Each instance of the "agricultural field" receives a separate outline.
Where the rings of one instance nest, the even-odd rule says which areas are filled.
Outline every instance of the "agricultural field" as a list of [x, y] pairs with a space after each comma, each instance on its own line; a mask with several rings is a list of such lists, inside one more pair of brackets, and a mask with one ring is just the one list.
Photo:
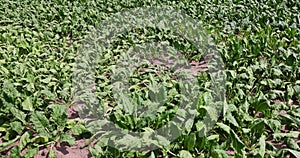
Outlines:
[[[160, 0], [110, 0], [106, 2], [98, 0], [0, 0], [0, 157], [20, 158], [43, 157], [55, 158], [80, 157], [137, 157], [154, 158], [158, 157], [203, 158], [210, 157], [217, 158], [244, 157], [279, 158], [283, 157], [300, 158], [300, 0], [184, 0], [180, 1]], [[224, 95], [221, 112], [214, 113], [211, 106], [212, 88], [216, 82], [210, 74], [202, 73], [194, 73], [199, 91], [196, 96], [198, 98], [194, 112], [195, 116], [182, 124], [191, 128], [184, 130], [178, 127], [181, 132], [177, 138], [165, 146], [159, 146], [167, 140], [160, 138], [152, 144], [157, 147], [152, 150], [143, 149], [138, 151], [128, 149], [128, 143], [138, 141], [126, 136], [124, 141], [116, 141], [117, 137], [111, 136], [115, 131], [104, 133], [104, 139], [100, 139], [98, 127], [105, 126], [103, 122], [91, 119], [100, 108], [89, 107], [80, 111], [83, 103], [76, 99], [78, 87], [75, 86], [80, 75], [83, 81], [90, 76], [85, 73], [89, 68], [78, 71], [78, 61], [85, 62], [85, 58], [77, 58], [83, 51], [89, 38], [97, 35], [94, 31], [105, 27], [105, 21], [117, 13], [142, 7], [159, 7], [161, 6], [180, 10], [199, 23], [201, 27], [212, 40], [222, 61], [223, 71], [226, 75]], [[193, 72], [207, 69], [201, 64], [202, 56], [201, 51], [197, 51], [190, 41], [182, 38], [172, 31], [150, 27], [144, 28], [134, 28], [116, 36], [112, 44], [103, 51], [100, 61], [96, 63], [94, 76], [95, 82], [91, 85], [98, 104], [106, 108], [105, 114], [120, 128], [139, 132], [159, 129], [172, 120], [177, 111], [182, 100], [188, 105], [190, 100], [183, 97], [178, 87], [182, 86], [171, 71], [161, 64], [147, 63], [130, 76], [130, 87], [120, 87], [120, 91], [128, 88], [135, 104], [119, 106], [119, 102], [114, 99], [115, 95], [122, 94], [112, 88], [118, 75], [112, 76], [126, 69], [126, 62], [117, 62], [133, 45], [152, 42], [164, 42], [183, 52], [183, 57], [189, 61]], [[155, 115], [144, 114], [148, 117], [139, 118], [125, 112], [133, 113], [132, 106], [145, 106], [150, 110], [156, 111]], [[202, 121], [205, 115], [210, 115], [214, 122], [210, 128]], [[160, 103], [165, 102], [160, 108], [151, 103], [151, 99]], [[163, 83], [164, 88], [157, 87], [157, 83]], [[129, 101], [123, 96], [123, 102]]]

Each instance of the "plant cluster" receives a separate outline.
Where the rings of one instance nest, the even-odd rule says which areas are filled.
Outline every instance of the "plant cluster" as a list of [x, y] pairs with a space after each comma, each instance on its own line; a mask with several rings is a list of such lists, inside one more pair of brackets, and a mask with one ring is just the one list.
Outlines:
[[[72, 80], [71, 76], [75, 66], [75, 59], [84, 40], [94, 28], [101, 25], [102, 20], [117, 12], [135, 7], [164, 5], [185, 11], [190, 16], [202, 22], [204, 29], [212, 36], [224, 62], [227, 77], [226, 86], [226, 103], [222, 112], [212, 130], [203, 136], [199, 133], [202, 128], [201, 116], [210, 111], [205, 106], [210, 94], [206, 91], [206, 86], [210, 83], [209, 76], [199, 74], [198, 78], [199, 87], [203, 87], [203, 93], [200, 93], [198, 109], [199, 116], [195, 118], [191, 131], [186, 131], [175, 141], [168, 146], [148, 152], [121, 152], [114, 148], [105, 146], [99, 141], [88, 148], [93, 157], [178, 157], [184, 158], [201, 157], [300, 157], [300, 55], [300, 3], [296, 0], [233, 0], [229, 1], [201, 0], [170, 1], [164, 0], [151, 1], [133, 0], [112, 0], [105, 2], [98, 0], [52, 0], [48, 1], [28, 0], [0, 0], [0, 140], [0, 157], [34, 157], [40, 149], [46, 147], [50, 148], [49, 157], [56, 157], [53, 148], [57, 143], [63, 142], [73, 146], [78, 136], [93, 139], [93, 135], [79, 118], [70, 119], [65, 110], [74, 106]], [[96, 93], [98, 98], [112, 110], [107, 112], [115, 123], [125, 129], [138, 130], [147, 127], [155, 129], [164, 125], [176, 110], [176, 105], [181, 99], [177, 81], [173, 77], [172, 72], [165, 71], [163, 66], [154, 66], [149, 63], [140, 68], [131, 76], [129, 89], [134, 99], [142, 105], [147, 105], [149, 93], [161, 93], [162, 98], [149, 98], [158, 101], [166, 101], [167, 105], [156, 109], [159, 114], [156, 118], [150, 115], [142, 119], [134, 118], [130, 115], [125, 115], [124, 107], [120, 109], [112, 98], [113, 92], [109, 76], [114, 70], [114, 65], [122, 52], [134, 43], [140, 43], [149, 40], [155, 41], [160, 40], [167, 41], [184, 53], [189, 60], [201, 60], [201, 56], [185, 41], [176, 37], [172, 33], [150, 28], [145, 33], [140, 30], [133, 30], [119, 37], [112, 50], [103, 55], [102, 65], [96, 75]], [[164, 83], [166, 89], [150, 85], [157, 82]]]

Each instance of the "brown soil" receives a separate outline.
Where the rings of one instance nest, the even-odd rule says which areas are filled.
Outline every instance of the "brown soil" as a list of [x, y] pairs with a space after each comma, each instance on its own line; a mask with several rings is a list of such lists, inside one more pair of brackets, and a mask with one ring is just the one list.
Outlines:
[[[88, 147], [80, 148], [89, 140], [87, 139], [79, 139], [81, 140], [76, 140], [76, 142], [73, 146], [69, 146], [65, 143], [57, 143], [57, 145], [53, 147], [53, 149], [57, 157], [58, 158], [88, 158], [92, 156], [88, 150]], [[34, 158], [46, 158], [49, 152], [49, 148], [44, 148], [43, 150], [42, 148]]]

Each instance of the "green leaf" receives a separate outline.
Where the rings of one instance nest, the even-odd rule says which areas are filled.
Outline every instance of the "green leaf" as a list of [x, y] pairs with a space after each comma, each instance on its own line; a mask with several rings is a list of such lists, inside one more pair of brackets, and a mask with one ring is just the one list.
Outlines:
[[300, 132], [298, 131], [291, 131], [288, 133], [275, 133], [274, 132], [273, 137], [278, 140], [285, 137], [290, 138], [299, 138]]
[[23, 150], [27, 144], [28, 143], [30, 142], [30, 134], [27, 132], [26, 132], [21, 136], [20, 140], [19, 145], [20, 150]]
[[7, 69], [4, 67], [0, 65], [0, 70], [1, 74], [6, 75], [10, 74], [9, 73], [8, 69]]
[[232, 113], [229, 113], [225, 116], [226, 120], [227, 120], [232, 124], [237, 127], [239, 127], [239, 125], [236, 120], [232, 115]]
[[253, 122], [251, 126], [251, 131], [257, 135], [259, 135], [256, 137], [262, 136], [260, 135], [264, 132], [265, 126], [264, 120], [263, 120], [259, 118], [257, 120], [256, 118]]
[[273, 132], [277, 132], [280, 131], [281, 127], [281, 125], [280, 121], [272, 119], [268, 119], [266, 122], [266, 125], [270, 127], [270, 128]]
[[182, 158], [193, 158], [192, 154], [188, 151], [184, 150], [181, 150], [179, 153], [179, 157]]
[[39, 150], [37, 149], [39, 148], [33, 145], [30, 145], [28, 149], [24, 155], [24, 158], [27, 158], [36, 156]]
[[295, 156], [297, 158], [299, 158], [300, 156], [300, 152], [295, 150], [289, 149], [282, 149], [289, 152]]
[[49, 133], [48, 133], [50, 125], [48, 119], [44, 116], [42, 112], [36, 111], [31, 115], [30, 119], [34, 126], [36, 130], [41, 136], [45, 136], [50, 137]]
[[26, 114], [23, 112], [13, 107], [11, 107], [10, 110], [12, 114], [24, 124], [26, 124], [25, 117], [26, 119]]
[[40, 143], [45, 143], [49, 142], [49, 137], [45, 136], [38, 136], [34, 137], [31, 141], [31, 142]]
[[226, 151], [218, 149], [214, 149], [212, 157], [213, 155], [213, 157], [224, 158], [229, 158], [232, 156], [229, 156], [226, 152]]
[[6, 128], [2, 127], [0, 127], [0, 132], [6, 132]]
[[195, 146], [196, 140], [196, 136], [194, 133], [190, 135], [185, 137], [184, 144], [184, 145], [189, 151], [193, 151]]
[[58, 126], [62, 127], [66, 126], [67, 120], [66, 109], [66, 105], [57, 104], [53, 104], [49, 106], [50, 110], [51, 108], [53, 112], [51, 113], [51, 117], [50, 117]]
[[1, 143], [0, 146], [0, 152], [4, 150], [9, 146], [15, 142], [21, 137], [19, 136], [17, 136], [17, 137], [13, 139], [6, 142]]
[[287, 139], [287, 146], [292, 149], [299, 150], [300, 148], [298, 144], [292, 139]]
[[280, 69], [272, 68], [273, 72], [274, 75], [277, 76], [278, 76], [282, 75], [282, 71]]
[[200, 121], [200, 120], [196, 123], [196, 127], [197, 131], [200, 131], [205, 130], [206, 126], [203, 122], [204, 121]]
[[22, 132], [24, 128], [20, 122], [16, 121], [15, 121], [11, 123], [10, 122], [11, 129], [15, 131], [19, 134], [21, 134], [21, 132]]
[[22, 102], [22, 106], [23, 110], [29, 111], [33, 111], [34, 110], [31, 98], [29, 97], [28, 96], [25, 100], [25, 101]]
[[292, 122], [298, 124], [296, 125], [300, 125], [300, 119], [299, 119], [296, 117], [294, 117], [288, 114], [280, 114], [281, 117], [283, 117], [288, 120]]
[[216, 123], [217, 125], [227, 133], [230, 134], [230, 129], [232, 129], [228, 126], [222, 123]]
[[81, 124], [78, 124], [72, 128], [72, 133], [75, 135], [79, 135], [87, 131], [87, 129], [85, 128], [86, 127]]
[[71, 146], [75, 144], [75, 138], [70, 135], [66, 133], [64, 133], [61, 135], [60, 142], [65, 142], [69, 145]]
[[234, 150], [237, 152], [239, 158], [240, 157], [245, 157], [244, 144], [233, 130], [229, 130], [231, 131], [230, 134], [231, 144]]
[[290, 66], [293, 66], [296, 60], [296, 59], [292, 53], [291, 56], [290, 54], [286, 60], [286, 64]]
[[262, 135], [259, 140], [259, 144], [260, 146], [259, 151], [259, 155], [263, 158], [265, 154], [266, 150], [265, 152], [266, 149], [265, 136], [266, 135]]
[[11, 149], [10, 150], [10, 154], [9, 158], [21, 158], [21, 152], [19, 146], [15, 146]]
[[257, 112], [261, 112], [265, 114], [264, 115], [268, 116], [270, 115], [269, 112], [270, 101], [269, 101], [264, 98], [265, 96], [262, 94], [261, 93], [259, 97], [263, 98], [262, 99], [258, 99], [252, 104], [255, 108], [256, 113]]
[[48, 158], [57, 158], [55, 153], [53, 149], [54, 148], [51, 148], [48, 154]]
[[147, 158], [156, 158], [154, 152], [151, 152], [150, 156]]
[[50, 99], [54, 99], [55, 97], [55, 96], [52, 92], [47, 89], [45, 89], [40, 92], [45, 95]]
[[209, 141], [214, 140], [218, 140], [219, 139], [219, 135], [217, 134], [213, 134], [215, 135], [211, 135], [207, 137], [208, 142]]

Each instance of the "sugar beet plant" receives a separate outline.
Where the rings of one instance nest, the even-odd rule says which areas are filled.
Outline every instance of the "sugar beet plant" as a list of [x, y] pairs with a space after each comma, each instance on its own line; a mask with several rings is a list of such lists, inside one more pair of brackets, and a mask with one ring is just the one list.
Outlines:
[[[197, 79], [202, 90], [199, 97], [198, 110], [199, 116], [195, 118], [194, 122], [190, 131], [185, 132], [177, 139], [169, 145], [152, 151], [139, 152], [121, 151], [105, 145], [101, 141], [97, 141], [88, 147], [92, 157], [246, 157], [300, 157], [300, 129], [300, 75], [300, 5], [297, 0], [268, 0], [258, 1], [254, 0], [210, 1], [203, 0], [193, 1], [168, 1], [112, 0], [108, 2], [77, 0], [70, 1], [60, 0], [42, 1], [18, 0], [14, 1], [0, 0], [0, 157], [34, 157], [42, 148], [49, 148], [48, 157], [57, 157], [54, 148], [58, 143], [63, 142], [71, 146], [76, 143], [76, 139], [89, 138], [91, 143], [95, 138], [80, 118], [73, 119], [65, 111], [76, 104], [74, 100], [74, 91], [71, 77], [75, 64], [75, 59], [84, 41], [94, 29], [101, 25], [103, 20], [115, 13], [128, 9], [145, 6], [157, 6], [162, 5], [181, 10], [193, 18], [201, 22], [204, 28], [213, 39], [222, 57], [226, 72], [226, 103], [215, 125], [205, 136], [200, 135], [202, 126], [201, 121], [201, 116], [210, 111], [205, 109], [209, 95], [205, 88], [209, 83], [209, 76], [199, 75]], [[181, 100], [172, 71], [168, 72], [161, 66], [154, 66], [147, 63], [131, 76], [130, 89], [133, 98], [143, 100], [145, 106], [147, 99], [142, 97], [156, 88], [147, 86], [156, 82], [166, 84], [166, 89], [160, 91], [167, 101], [168, 105], [159, 109], [161, 114], [154, 118], [149, 115], [148, 120], [144, 120], [125, 115], [123, 110], [117, 108], [117, 102], [113, 100], [110, 74], [114, 71], [113, 66], [121, 53], [126, 51], [130, 45], [147, 41], [167, 41], [172, 44], [177, 45], [189, 61], [201, 61], [201, 56], [187, 42], [179, 38], [171, 32], [149, 28], [143, 32], [137, 28], [119, 36], [113, 47], [103, 57], [102, 66], [96, 74], [96, 93], [103, 103], [111, 108], [106, 112], [115, 123], [125, 129], [136, 130], [149, 127], [154, 129], [163, 126], [176, 110], [176, 103]]]

